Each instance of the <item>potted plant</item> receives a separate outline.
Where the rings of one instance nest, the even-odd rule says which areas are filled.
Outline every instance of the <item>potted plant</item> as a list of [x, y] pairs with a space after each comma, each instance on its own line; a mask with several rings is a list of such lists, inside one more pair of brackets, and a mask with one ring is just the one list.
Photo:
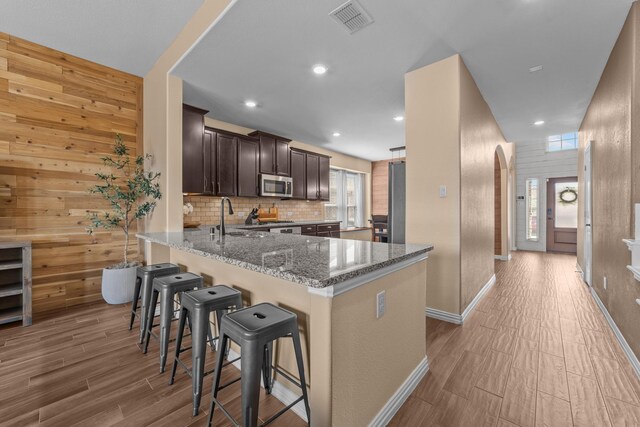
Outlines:
[[152, 158], [148, 154], [143, 156], [139, 155], [133, 161], [129, 154], [129, 150], [118, 133], [116, 137], [112, 157], [108, 156], [102, 158], [104, 165], [112, 170], [108, 172], [95, 174], [100, 183], [90, 188], [88, 192], [100, 195], [109, 202], [110, 209], [103, 212], [94, 212], [90, 214], [91, 225], [87, 229], [88, 233], [92, 234], [96, 228], [110, 229], [119, 228], [123, 230], [125, 239], [123, 258], [122, 262], [103, 269], [102, 282], [102, 296], [108, 304], [120, 304], [132, 301], [136, 277], [137, 261], [130, 261], [128, 255], [130, 230], [135, 221], [143, 218], [151, 213], [161, 197], [159, 182], [160, 173], [144, 171], [144, 160]]

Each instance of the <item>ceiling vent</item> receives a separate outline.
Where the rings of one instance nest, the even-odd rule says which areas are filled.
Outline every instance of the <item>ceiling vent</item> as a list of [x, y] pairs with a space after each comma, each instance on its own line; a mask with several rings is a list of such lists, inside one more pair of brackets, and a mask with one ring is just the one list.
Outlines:
[[348, 32], [352, 34], [372, 23], [374, 21], [371, 17], [357, 1], [352, 0], [343, 4], [334, 10], [329, 14], [334, 20], [343, 25]]

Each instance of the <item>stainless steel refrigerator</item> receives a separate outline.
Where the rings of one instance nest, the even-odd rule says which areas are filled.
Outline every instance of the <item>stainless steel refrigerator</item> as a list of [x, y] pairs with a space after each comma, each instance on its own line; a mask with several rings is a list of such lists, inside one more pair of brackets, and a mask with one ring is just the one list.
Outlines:
[[388, 243], [405, 243], [405, 220], [406, 198], [406, 163], [402, 161], [389, 162], [388, 185]]

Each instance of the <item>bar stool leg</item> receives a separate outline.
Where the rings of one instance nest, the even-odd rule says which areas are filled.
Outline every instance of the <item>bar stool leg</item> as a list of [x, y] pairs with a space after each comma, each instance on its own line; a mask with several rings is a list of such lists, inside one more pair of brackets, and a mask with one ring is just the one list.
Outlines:
[[256, 341], [251, 341], [243, 344], [242, 352], [248, 356], [243, 358], [241, 365], [242, 418], [244, 427], [257, 427], [258, 419], [259, 398], [260, 388], [260, 380], [264, 355], [263, 349], [264, 343], [261, 344]]
[[[151, 284], [146, 282], [149, 282], [150, 280], [147, 278], [141, 285], [141, 313], [140, 332], [139, 343], [142, 344], [144, 339], [148, 317], [148, 312], [150, 304], [151, 293], [152, 291]], [[155, 313], [155, 305], [154, 307], [154, 315]]]
[[[149, 309], [147, 315], [147, 321], [145, 329], [145, 340], [143, 352], [145, 355], [147, 352], [150, 339], [151, 329], [152, 329], [155, 312], [155, 308], [154, 310]], [[156, 307], [159, 293], [153, 289], [149, 308], [150, 307]]]
[[183, 308], [181, 311], [175, 346], [175, 356], [172, 368], [170, 380], [168, 385], [173, 385], [177, 367], [179, 362], [178, 362], [184, 334], [184, 330], [186, 325], [186, 319], [188, 314], [187, 310]]
[[294, 331], [292, 331], [292, 335], [297, 364], [299, 373], [299, 377], [302, 390], [303, 398], [308, 422], [311, 423], [310, 414], [310, 408], [308, 398], [306, 382], [305, 378], [304, 369], [303, 358], [301, 348], [301, 343], [298, 330], [297, 329]]
[[[135, 318], [135, 313], [138, 307], [138, 300], [140, 296], [141, 278], [137, 276], [134, 291], [134, 297], [132, 303], [131, 315], [129, 329], [131, 332]], [[142, 323], [143, 314], [141, 310], [140, 322]]]
[[201, 400], [206, 351], [206, 332], [211, 333], [209, 325], [208, 313], [201, 310], [196, 309], [192, 317], [192, 370], [193, 410], [193, 416], [198, 415], [199, 408]]
[[273, 341], [269, 341], [264, 347], [263, 365], [262, 369], [263, 381], [266, 394], [271, 394], [272, 388], [272, 363], [273, 345]]
[[[218, 390], [220, 385], [221, 375], [222, 370], [224, 361], [224, 356], [223, 352], [218, 352], [216, 355], [216, 364], [215, 368], [213, 384], [212, 389], [212, 398], [210, 403], [208, 419], [208, 426], [211, 427], [215, 408], [215, 400], [218, 395]], [[229, 338], [220, 331], [219, 340], [219, 344], [224, 348], [228, 345]]]
[[174, 301], [169, 292], [163, 292], [160, 304], [160, 332], [159, 336], [160, 348], [160, 372], [164, 373], [166, 364], [172, 319], [173, 315], [173, 305]]

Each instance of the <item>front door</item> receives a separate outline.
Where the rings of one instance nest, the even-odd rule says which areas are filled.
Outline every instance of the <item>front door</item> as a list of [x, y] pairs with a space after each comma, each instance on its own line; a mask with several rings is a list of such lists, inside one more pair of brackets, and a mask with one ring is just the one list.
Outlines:
[[571, 177], [567, 178], [555, 178], [547, 180], [547, 251], [554, 252], [559, 252], [576, 253], [578, 209], [578, 196], [577, 192], [578, 186], [577, 177]]

